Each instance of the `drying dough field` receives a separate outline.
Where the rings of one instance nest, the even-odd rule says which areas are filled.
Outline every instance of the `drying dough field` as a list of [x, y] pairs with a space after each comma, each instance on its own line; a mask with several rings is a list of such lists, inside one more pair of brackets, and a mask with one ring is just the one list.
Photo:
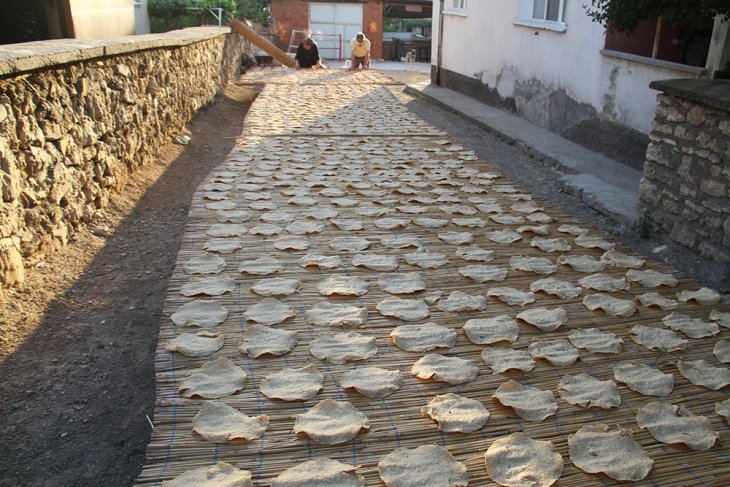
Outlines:
[[557, 478], [560, 486], [612, 485], [627, 479], [638, 485], [730, 485], [730, 454], [727, 422], [729, 371], [730, 307], [717, 295], [667, 267], [644, 262], [587, 223], [572, 220], [550, 205], [526, 194], [479, 158], [409, 112], [391, 92], [400, 88], [378, 72], [260, 70], [247, 75], [244, 82], [266, 84], [245, 120], [243, 136], [224, 164], [213, 171], [196, 193], [167, 298], [157, 351], [157, 400], [153, 434], [138, 485], [210, 485], [199, 480], [205, 476], [240, 480], [242, 485], [305, 485], [289, 482], [307, 475], [320, 476], [309, 485], [435, 486], [548, 485]]

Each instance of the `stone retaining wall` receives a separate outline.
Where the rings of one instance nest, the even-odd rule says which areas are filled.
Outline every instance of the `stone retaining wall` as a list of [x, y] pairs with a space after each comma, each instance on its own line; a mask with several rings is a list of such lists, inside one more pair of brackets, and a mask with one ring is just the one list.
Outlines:
[[653, 125], [640, 191], [641, 211], [654, 231], [685, 247], [695, 250], [703, 257], [718, 263], [726, 277], [730, 270], [730, 82], [706, 80], [671, 80], [651, 83], [651, 87], [662, 92]]
[[90, 221], [98, 211], [103, 210], [113, 192], [123, 190], [130, 174], [153, 159], [161, 146], [187, 125], [198, 110], [210, 103], [226, 84], [237, 79], [242, 59], [254, 57], [250, 44], [228, 28], [188, 28], [170, 33], [93, 41], [59, 40], [0, 46], [0, 284], [4, 287], [19, 285], [24, 280], [24, 266], [48, 252], [65, 244], [78, 226]]

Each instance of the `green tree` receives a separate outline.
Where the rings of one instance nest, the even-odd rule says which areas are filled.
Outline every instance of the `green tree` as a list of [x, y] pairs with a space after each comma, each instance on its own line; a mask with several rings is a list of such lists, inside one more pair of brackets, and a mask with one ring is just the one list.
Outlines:
[[726, 0], [591, 0], [591, 4], [583, 6], [594, 22], [598, 22], [611, 30], [629, 34], [633, 34], [640, 20], [662, 18], [663, 22], [672, 25], [701, 26], [717, 15], [723, 15], [727, 21], [730, 16], [730, 2]]
[[238, 0], [238, 12], [239, 18], [244, 18], [264, 25], [268, 25], [270, 14], [270, 0]]

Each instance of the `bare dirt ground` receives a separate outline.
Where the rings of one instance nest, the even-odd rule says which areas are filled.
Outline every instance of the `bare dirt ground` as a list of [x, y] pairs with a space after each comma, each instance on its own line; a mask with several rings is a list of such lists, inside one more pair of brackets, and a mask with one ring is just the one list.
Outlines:
[[[191, 126], [192, 142], [183, 148], [169, 144], [162, 149], [159, 161], [134, 175], [125, 193], [116, 197], [103, 220], [77, 233], [72, 243], [29, 270], [24, 290], [4, 294], [0, 327], [0, 487], [131, 486], [143, 463], [150, 427], [146, 416], [152, 417], [155, 397], [154, 354], [167, 283], [174, 265], [191, 197], [200, 181], [228, 154], [242, 129], [242, 121], [251, 92], [234, 86], [218, 102], [201, 113]], [[570, 214], [618, 236], [641, 253], [648, 253], [657, 243], [641, 241], [559, 189], [555, 169], [531, 156], [527, 149], [511, 145], [445, 111], [403, 95], [408, 108], [475, 151], [529, 191], [553, 202]], [[415, 73], [404, 73], [400, 80], [414, 79]]]

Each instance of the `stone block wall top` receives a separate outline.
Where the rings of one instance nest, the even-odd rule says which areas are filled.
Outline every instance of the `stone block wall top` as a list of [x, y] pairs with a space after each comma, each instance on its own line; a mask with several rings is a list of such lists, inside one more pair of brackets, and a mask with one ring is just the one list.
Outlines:
[[667, 93], [667, 94], [683, 98], [725, 111], [730, 111], [730, 80], [687, 79], [656, 80], [650, 83], [650, 88]]
[[230, 27], [196, 27], [172, 31], [160, 34], [152, 34], [93, 40], [71, 39], [61, 39], [4, 45], [0, 46], [0, 76], [16, 75], [36, 70], [79, 61], [118, 55], [157, 48], [186, 46], [230, 33]]

